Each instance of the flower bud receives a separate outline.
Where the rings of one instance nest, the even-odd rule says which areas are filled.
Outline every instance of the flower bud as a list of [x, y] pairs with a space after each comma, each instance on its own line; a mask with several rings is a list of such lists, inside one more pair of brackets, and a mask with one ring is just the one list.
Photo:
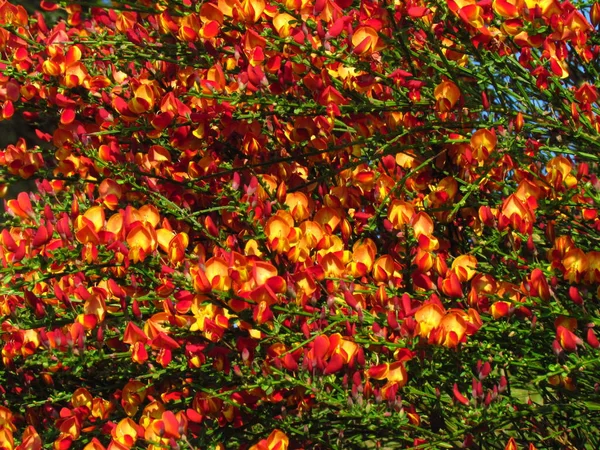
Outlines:
[[515, 119], [515, 130], [517, 133], [521, 132], [522, 128], [523, 128], [524, 122], [523, 114], [519, 111]]
[[592, 24], [597, 28], [600, 23], [600, 3], [597, 2], [592, 5], [590, 13], [590, 16]]

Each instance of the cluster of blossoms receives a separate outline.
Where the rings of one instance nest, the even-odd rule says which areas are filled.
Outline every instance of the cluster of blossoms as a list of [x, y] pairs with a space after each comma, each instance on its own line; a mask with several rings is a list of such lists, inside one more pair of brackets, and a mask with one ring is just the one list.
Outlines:
[[[1, 191], [5, 194], [12, 179], [35, 179], [36, 190], [8, 197], [0, 237], [0, 364], [0, 448], [17, 449], [249, 448], [253, 449], [342, 448], [378, 438], [404, 448], [449, 445], [473, 448], [502, 438], [509, 450], [525, 444], [534, 449], [538, 438], [574, 448], [594, 442], [585, 431], [572, 432], [551, 407], [598, 410], [598, 300], [600, 293], [598, 142], [600, 123], [595, 61], [600, 51], [595, 25], [600, 21], [599, 3], [578, 7], [556, 0], [433, 1], [319, 0], [206, 0], [114, 2], [110, 7], [41, 1], [42, 10], [64, 16], [54, 25], [46, 24], [49, 16], [0, 0], [0, 121], [19, 115], [34, 125], [40, 146], [23, 139], [0, 150]], [[49, 116], [55, 121], [49, 128], [35, 125]], [[540, 421], [537, 407], [556, 418]], [[562, 400], [581, 395], [567, 407]]]

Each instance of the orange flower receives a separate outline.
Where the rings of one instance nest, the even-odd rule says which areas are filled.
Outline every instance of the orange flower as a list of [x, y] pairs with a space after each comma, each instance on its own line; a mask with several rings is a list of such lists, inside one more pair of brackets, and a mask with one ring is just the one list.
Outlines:
[[361, 26], [355, 30], [352, 36], [352, 44], [354, 47], [354, 53], [361, 55], [369, 55], [377, 51], [381, 50], [383, 46], [380, 40], [377, 30], [369, 26]]
[[476, 273], [475, 269], [477, 266], [477, 260], [474, 256], [470, 255], [461, 255], [454, 260], [452, 264], [451, 269], [457, 275], [459, 282], [465, 282], [471, 280]]
[[582, 345], [583, 343], [582, 339], [576, 336], [571, 330], [564, 326], [558, 324], [556, 331], [556, 338], [562, 348], [566, 351], [571, 352], [576, 351], [578, 345]]
[[534, 269], [531, 274], [530, 279], [530, 294], [538, 297], [545, 301], [549, 300], [551, 295], [549, 286], [546, 278], [543, 273], [540, 269]]
[[600, 251], [592, 251], [587, 253], [586, 257], [588, 263], [587, 266], [587, 270], [585, 276], [585, 282], [592, 284], [596, 284], [600, 282]]
[[3, 406], [0, 406], [0, 429], [5, 429], [11, 431], [11, 432], [17, 430], [13, 422], [14, 418], [12, 412], [7, 408]]
[[473, 150], [473, 157], [478, 161], [480, 165], [483, 165], [491, 153], [495, 148], [497, 143], [497, 137], [493, 131], [486, 129], [480, 129], [475, 132], [470, 139], [470, 143]]
[[83, 388], [79, 388], [74, 391], [72, 396], [71, 401], [72, 406], [76, 408], [81, 406], [85, 406], [91, 410], [93, 397], [92, 396], [87, 389]]
[[126, 241], [130, 249], [129, 254], [129, 259], [135, 262], [142, 261], [158, 247], [158, 243], [156, 231], [151, 224], [144, 222], [145, 223], [140, 222], [131, 229], [127, 235]]
[[367, 239], [357, 242], [353, 245], [352, 260], [347, 266], [348, 273], [355, 277], [363, 276], [372, 270], [376, 253], [376, 245], [372, 240], [367, 238]]
[[460, 98], [461, 94], [459, 89], [457, 85], [450, 81], [444, 81], [435, 87], [434, 94], [436, 101], [436, 106], [438, 110], [442, 113], [452, 110], [457, 103]]
[[388, 255], [382, 255], [374, 262], [373, 267], [373, 278], [379, 283], [385, 283], [390, 281], [395, 282], [399, 282], [402, 278], [401, 269], [400, 264], [395, 261], [392, 256]]
[[432, 220], [430, 216], [425, 212], [419, 212], [412, 218], [411, 223], [413, 227], [415, 235], [417, 239], [422, 235], [430, 237], [433, 233], [434, 229], [434, 225]]
[[500, 221], [499, 226], [503, 228], [510, 224], [515, 230], [524, 233], [528, 233], [532, 230], [533, 224], [535, 221], [535, 215], [528, 204], [524, 204], [515, 194], [511, 194], [503, 203], [500, 215]]
[[0, 6], [0, 21], [7, 25], [12, 25], [16, 27], [22, 26], [26, 26], [28, 22], [28, 16], [27, 12], [23, 6], [19, 5], [18, 6], [7, 2], [3, 2]]
[[338, 333], [337, 333], [330, 336], [330, 347], [333, 354], [338, 354], [341, 356], [343, 363], [348, 364], [354, 357], [358, 351], [358, 345], [354, 342], [350, 340], [344, 338]]
[[462, 7], [458, 12], [459, 17], [465, 22], [475, 28], [482, 28], [484, 25], [483, 13], [484, 11], [482, 7], [478, 5], [467, 5]]
[[342, 215], [340, 211], [336, 209], [329, 207], [323, 207], [316, 213], [314, 217], [314, 221], [318, 223], [323, 227], [324, 231], [330, 234], [334, 232], [340, 224], [342, 220]]
[[197, 40], [202, 24], [200, 18], [197, 14], [189, 14], [184, 16], [179, 24], [178, 37], [180, 40], [188, 42], [193, 42]]
[[416, 312], [414, 316], [417, 323], [417, 327], [415, 333], [425, 339], [428, 339], [430, 343], [436, 343], [451, 348], [456, 347], [466, 336], [474, 334], [482, 325], [482, 321], [477, 312], [473, 309], [469, 309], [468, 313], [460, 309], [453, 309], [446, 311], [437, 303], [431, 302], [421, 306]]
[[493, 0], [492, 4], [492, 8], [496, 14], [501, 16], [506, 19], [515, 18], [519, 17], [524, 6], [524, 0]]
[[529, 204], [533, 208], [537, 208], [537, 201], [545, 197], [545, 191], [541, 187], [529, 180], [523, 179], [519, 185], [515, 195], [519, 200], [525, 204]]
[[414, 206], [410, 203], [403, 201], [399, 200], [395, 200], [391, 202], [388, 211], [388, 219], [392, 224], [396, 230], [400, 230], [406, 225], [410, 224], [415, 214]]
[[422, 250], [423, 249], [419, 247], [415, 256], [413, 260], [413, 264], [417, 266], [418, 271], [424, 273], [429, 271], [433, 267], [434, 263], [434, 255], [430, 252]]
[[562, 262], [565, 268], [564, 278], [571, 283], [579, 283], [588, 269], [588, 260], [586, 255], [580, 248], [571, 248], [565, 255]]
[[427, 303], [419, 308], [415, 313], [414, 317], [417, 322], [417, 333], [423, 338], [427, 338], [432, 330], [438, 327], [445, 313], [443, 307], [436, 303]]
[[334, 252], [327, 253], [321, 260], [320, 264], [323, 268], [325, 272], [325, 277], [337, 278], [341, 278], [345, 271], [345, 267], [343, 263], [338, 256]]
[[181, 413], [175, 414], [171, 411], [163, 411], [161, 417], [153, 419], [147, 418], [144, 428], [144, 439], [152, 444], [149, 447], [150, 450], [156, 450], [168, 447], [171, 440], [178, 440], [181, 436], [179, 430], [185, 426]]
[[18, 448], [22, 449], [33, 450], [42, 450], [42, 441], [39, 435], [33, 426], [29, 425], [25, 430], [22, 437], [21, 444]]
[[557, 189], [564, 187], [570, 189], [577, 185], [577, 179], [571, 172], [573, 167], [571, 162], [563, 156], [556, 156], [547, 163], [546, 168], [548, 173], [545, 177], [548, 183], [549, 183]]
[[490, 308], [490, 313], [494, 319], [499, 319], [499, 318], [507, 316], [511, 311], [512, 304], [508, 302], [503, 301], [499, 301], [492, 304]]
[[250, 447], [250, 450], [287, 450], [289, 443], [289, 438], [281, 431], [275, 428], [271, 433], [267, 439], [263, 439], [257, 444]]
[[403, 361], [398, 361], [391, 363], [386, 363], [374, 366], [368, 369], [367, 374], [369, 377], [377, 380], [381, 380], [386, 379], [390, 382], [397, 383], [401, 387], [405, 385], [407, 381], [407, 372]]
[[293, 226], [293, 220], [290, 215], [291, 223], [283, 217], [278, 215], [276, 216], [272, 216], [267, 222], [265, 226], [265, 232], [271, 249], [279, 253], [282, 253], [289, 250], [290, 246], [288, 237]]
[[[122, 394], [121, 404], [128, 416], [133, 416], [137, 413], [139, 406], [144, 400], [146, 396], [146, 387], [141, 381], [133, 380], [128, 382], [123, 389]], [[124, 427], [129, 428], [129, 422], [122, 422]], [[135, 434], [136, 438], [137, 434]]]
[[428, 196], [428, 198], [434, 206], [438, 207], [452, 201], [456, 195], [458, 191], [458, 184], [454, 177], [449, 176], [441, 180], [437, 186], [430, 186], [431, 192]]
[[294, 219], [296, 223], [300, 223], [308, 218], [311, 212], [309, 205], [309, 201], [307, 197], [304, 193], [300, 192], [296, 192], [287, 194], [285, 204], [289, 207], [291, 214]]
[[102, 323], [106, 316], [107, 309], [104, 297], [99, 293], [95, 292], [85, 301], [84, 308], [84, 314], [94, 315], [97, 319], [98, 323]]
[[128, 418], [123, 418], [112, 431], [111, 434], [114, 442], [120, 444], [126, 448], [131, 448], [135, 443], [138, 437], [142, 434], [140, 428], [132, 419]]
[[155, 98], [154, 93], [149, 85], [145, 84], [141, 84], [134, 92], [134, 96], [128, 103], [129, 110], [136, 114], [141, 114], [153, 108], [154, 106]]
[[258, 22], [266, 6], [264, 0], [241, 0], [241, 8], [237, 9], [237, 10], [241, 15], [247, 23], [253, 23]]
[[525, 4], [529, 10], [533, 10], [537, 7], [541, 8], [542, 13], [545, 17], [549, 19], [552, 15], [557, 14], [561, 14], [561, 8], [559, 4], [558, 4], [556, 0], [525, 0]]
[[441, 320], [438, 327], [439, 333], [437, 337], [438, 344], [451, 348], [455, 347], [461, 342], [467, 331], [467, 323], [464, 317], [465, 315], [463, 311], [450, 311]]
[[217, 290], [226, 291], [230, 289], [232, 280], [229, 275], [229, 266], [223, 258], [217, 257], [213, 257], [208, 260], [205, 265], [205, 275], [212, 288]]
[[[459, 298], [463, 297], [463, 293], [462, 286], [459, 279], [458, 275], [453, 271], [448, 271], [445, 278], [441, 281], [441, 291], [447, 296], [453, 298]], [[463, 275], [466, 273], [465, 271]]]
[[285, 13], [281, 13], [273, 18], [273, 25], [275, 29], [281, 38], [284, 38], [290, 36], [292, 29], [297, 23], [297, 19], [289, 14]]

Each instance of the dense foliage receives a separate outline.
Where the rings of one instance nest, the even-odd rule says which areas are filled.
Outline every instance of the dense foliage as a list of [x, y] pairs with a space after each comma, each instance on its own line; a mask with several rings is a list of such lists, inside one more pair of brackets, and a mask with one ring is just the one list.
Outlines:
[[[2, 189], [27, 178], [31, 190], [8, 196], [0, 237], [0, 311], [2, 359], [0, 374], [0, 447], [8, 449], [251, 448], [255, 449], [384, 447], [389, 448], [600, 448], [600, 346], [594, 326], [600, 325], [599, 112], [599, 4], [553, 0], [203, 0], [57, 3], [43, 1], [37, 13], [0, 0], [0, 119], [21, 118], [37, 129], [37, 142], [22, 138], [0, 151]], [[52, 11], [58, 22], [48, 26], [43, 12]]]

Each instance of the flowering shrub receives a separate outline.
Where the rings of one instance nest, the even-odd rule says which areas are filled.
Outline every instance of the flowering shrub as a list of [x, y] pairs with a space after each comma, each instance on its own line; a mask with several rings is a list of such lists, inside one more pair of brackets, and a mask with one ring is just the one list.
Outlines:
[[[254, 449], [386, 447], [393, 448], [600, 448], [599, 343], [594, 326], [600, 325], [600, 219], [598, 66], [600, 4], [551, 0], [361, 0], [213, 0], [80, 2], [41, 2], [41, 10], [29, 16], [23, 7], [0, 0], [0, 119], [19, 114], [33, 124], [50, 119], [54, 126], [37, 128], [37, 138], [48, 145], [34, 145], [23, 138], [0, 151], [2, 189], [20, 179], [36, 180], [36, 189], [5, 200], [6, 214], [0, 234], [1, 288], [0, 448], [14, 449], [250, 448]], [[65, 18], [48, 27], [41, 11], [63, 10]]]

